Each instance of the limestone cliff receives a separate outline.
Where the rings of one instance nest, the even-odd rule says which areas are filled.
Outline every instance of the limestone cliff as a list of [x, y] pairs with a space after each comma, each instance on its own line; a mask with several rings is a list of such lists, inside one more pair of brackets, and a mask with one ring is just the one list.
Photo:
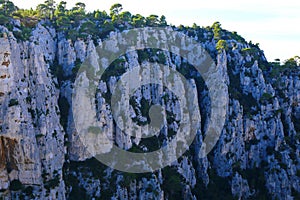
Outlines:
[[[185, 75], [190, 81], [190, 93], [196, 95], [201, 115], [201, 124], [197, 124], [197, 135], [188, 152], [170, 166], [152, 173], [142, 174], [128, 174], [113, 170], [91, 158], [92, 155], [82, 143], [74, 124], [72, 109], [72, 100], [74, 81], [78, 68], [87, 57], [98, 60], [96, 47], [102, 44], [101, 40], [94, 40], [90, 37], [73, 41], [66, 38], [64, 34], [41, 22], [34, 28], [30, 41], [17, 41], [14, 35], [4, 27], [0, 26], [3, 35], [0, 39], [0, 176], [0, 195], [6, 199], [12, 199], [24, 197], [28, 199], [74, 199], [78, 198], [125, 199], [199, 199], [237, 198], [298, 199], [300, 191], [299, 133], [300, 105], [300, 69], [287, 70], [276, 77], [271, 76], [272, 65], [267, 61], [259, 48], [226, 31], [221, 33], [226, 40], [227, 48], [220, 51], [216, 51], [216, 43], [211, 31], [205, 29], [193, 30], [178, 30], [200, 42], [215, 60], [217, 69], [225, 80], [228, 88], [229, 103], [224, 127], [217, 145], [207, 156], [201, 158], [200, 149], [210, 114], [208, 92], [203, 82], [181, 57], [165, 51], [141, 50], [128, 53], [119, 60], [118, 70], [106, 72], [110, 75], [98, 85], [97, 101], [103, 130], [120, 148], [138, 152], [146, 152], [162, 146], [164, 141], [173, 136], [177, 129], [178, 106], [170, 91], [166, 93], [164, 101], [169, 118], [168, 126], [162, 133], [161, 141], [136, 140], [116, 128], [108, 102], [120, 76], [134, 66], [143, 66], [147, 59], [163, 63]], [[130, 115], [138, 123], [145, 123], [148, 119], [144, 109], [150, 105], [149, 101], [163, 101], [154, 95], [159, 89], [153, 84], [135, 92], [131, 100], [133, 104]], [[88, 74], [83, 74], [82, 79], [88, 83]], [[133, 127], [129, 123], [128, 131]], [[139, 134], [146, 130], [140, 129]]]
[[59, 122], [60, 118], [59, 108], [57, 103], [59, 92], [54, 83], [49, 72], [49, 62], [52, 62], [56, 54], [54, 37], [55, 31], [48, 30], [42, 26], [38, 26], [33, 33], [32, 41], [20, 42], [18, 43], [13, 34], [8, 31], [4, 26], [0, 28], [4, 33], [4, 37], [0, 38], [0, 46], [1, 74], [0, 87], [1, 95], [0, 99], [1, 113], [1, 169], [0, 188], [3, 192], [4, 197], [17, 198], [20, 194], [12, 192], [10, 193], [4, 192], [10, 188], [10, 191], [19, 190], [20, 188], [33, 190], [35, 194], [35, 198], [54, 198], [65, 199], [65, 194], [64, 183], [62, 179], [62, 171], [64, 160], [65, 149], [64, 144], [64, 132], [62, 127]]

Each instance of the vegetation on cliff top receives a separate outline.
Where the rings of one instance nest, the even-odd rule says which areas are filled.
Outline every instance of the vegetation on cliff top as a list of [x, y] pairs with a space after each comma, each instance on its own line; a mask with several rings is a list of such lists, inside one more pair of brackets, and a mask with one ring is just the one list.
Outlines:
[[[61, 32], [69, 39], [73, 41], [77, 40], [78, 38], [85, 39], [91, 37], [94, 41], [104, 38], [112, 31], [120, 31], [132, 28], [149, 27], [163, 27], [168, 25], [165, 15], [160, 16], [152, 14], [146, 17], [139, 14], [133, 14], [128, 11], [124, 11], [122, 6], [119, 2], [111, 6], [108, 14], [105, 10], [102, 11], [98, 9], [91, 12], [86, 12], [86, 5], [80, 2], [76, 3], [74, 7], [68, 9], [66, 0], [57, 3], [53, 0], [47, 0], [43, 3], [38, 5], [35, 9], [22, 9], [17, 7], [12, 1], [6, 0], [0, 0], [0, 24], [5, 26], [14, 33], [15, 37], [20, 40], [29, 40], [32, 30], [38, 22], [55, 27], [57, 31]], [[210, 40], [214, 40], [216, 45], [217, 52], [227, 51], [229, 47], [228, 42], [230, 40], [235, 40], [241, 43], [247, 43], [244, 38], [243, 38], [235, 32], [230, 32], [221, 28], [220, 22], [216, 22], [211, 26], [201, 27], [194, 23], [191, 27], [181, 25], [177, 27], [171, 26], [177, 30], [182, 31], [193, 37], [197, 37], [199, 41], [204, 42]], [[245, 54], [249, 52], [255, 55], [259, 47], [259, 44], [252, 44], [250, 40], [250, 48], [243, 49]], [[287, 60], [284, 65], [279, 65], [281, 68], [294, 66], [292, 59]], [[273, 66], [278, 66], [278, 62], [276, 60], [271, 64], [276, 64]], [[273, 73], [279, 72], [283, 71], [277, 68]], [[296, 65], [299, 66], [299, 61]]]

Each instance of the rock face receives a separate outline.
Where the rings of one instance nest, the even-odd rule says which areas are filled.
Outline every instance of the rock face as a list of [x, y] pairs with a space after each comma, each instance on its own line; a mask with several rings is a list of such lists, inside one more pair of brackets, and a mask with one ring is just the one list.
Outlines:
[[[0, 188], [2, 192], [7, 189], [16, 190], [16, 185], [11, 183], [20, 183], [22, 188], [26, 189], [29, 186], [35, 191], [32, 197], [36, 198], [65, 199], [65, 194], [64, 183], [62, 179], [62, 171], [64, 160], [65, 149], [64, 144], [64, 131], [60, 124], [59, 109], [57, 103], [59, 92], [55, 87], [49, 71], [49, 62], [53, 61], [56, 52], [53, 37], [50, 32], [42, 26], [38, 26], [33, 33], [33, 42], [26, 42], [18, 43], [12, 34], [7, 31], [4, 27], [1, 27], [2, 31], [8, 33], [2, 38], [0, 38], [0, 60], [3, 60], [1, 67], [1, 95], [0, 99], [1, 117], [1, 175]], [[19, 193], [10, 193], [11, 198], [18, 198]]]
[[[232, 198], [245, 199], [249, 198], [298, 199], [300, 192], [300, 149], [299, 145], [300, 97], [300, 69], [288, 70], [279, 77], [271, 77], [269, 71], [264, 69], [269, 65], [262, 53], [257, 47], [255, 53], [246, 50], [255, 49], [253, 45], [233, 39], [226, 40], [229, 49], [217, 52], [215, 46], [215, 40], [211, 38], [211, 32], [205, 30], [184, 33], [200, 41], [204, 48], [208, 50], [216, 62], [218, 75], [214, 80], [225, 79], [227, 94], [221, 94], [219, 100], [229, 102], [225, 123], [219, 141], [211, 152], [206, 156], [202, 156], [200, 148], [204, 140], [209, 121], [211, 101], [201, 79], [193, 70], [188, 70], [186, 61], [179, 56], [168, 52], [147, 50], [130, 52], [117, 59], [115, 70], [105, 72], [111, 76], [97, 84], [97, 118], [101, 123], [102, 132], [120, 148], [136, 152], [149, 152], [159, 148], [177, 132], [180, 119], [180, 107], [178, 100], [172, 92], [153, 85], [147, 85], [136, 90], [130, 99], [123, 99], [122, 103], [132, 101], [128, 106], [129, 114], [135, 123], [146, 124], [151, 117], [146, 115], [152, 105], [160, 103], [166, 108], [164, 117], [168, 119], [158, 141], [138, 140], [125, 133], [133, 131], [134, 124], [127, 124], [126, 131], [122, 131], [116, 126], [110, 105], [111, 95], [117, 89], [117, 84], [122, 74], [138, 67], [145, 67], [147, 59], [165, 64], [171, 68], [180, 71], [189, 81], [188, 91], [198, 103], [197, 107], [187, 107], [191, 111], [199, 110], [201, 114], [201, 121], [195, 125], [197, 132], [196, 137], [188, 152], [168, 167], [148, 174], [128, 174], [113, 170], [91, 158], [98, 151], [109, 151], [112, 145], [104, 144], [88, 149], [82, 140], [74, 123], [73, 104], [72, 100], [75, 72], [80, 65], [88, 56], [94, 64], [98, 60], [97, 45], [103, 45], [99, 40], [96, 45], [92, 39], [71, 41], [50, 27], [39, 24], [33, 31], [30, 41], [17, 41], [13, 34], [0, 25], [0, 29], [4, 34], [0, 41], [0, 196], [7, 199], [25, 197], [32, 199], [78, 199], [82, 198], [123, 199], [201, 199]], [[89, 84], [94, 72], [86, 71], [78, 74], [82, 80], [82, 84]], [[102, 137], [94, 134], [91, 141], [104, 142]], [[134, 129], [136, 134], [148, 133], [144, 128]], [[170, 84], [176, 81], [181, 82], [176, 76], [169, 80]], [[90, 115], [82, 115], [82, 119], [89, 119]], [[95, 70], [104, 70], [98, 64]], [[162, 74], [162, 80], [169, 78]], [[181, 87], [173, 88], [180, 92]], [[111, 37], [118, 35], [111, 32]], [[117, 40], [124, 42], [121, 37]]]

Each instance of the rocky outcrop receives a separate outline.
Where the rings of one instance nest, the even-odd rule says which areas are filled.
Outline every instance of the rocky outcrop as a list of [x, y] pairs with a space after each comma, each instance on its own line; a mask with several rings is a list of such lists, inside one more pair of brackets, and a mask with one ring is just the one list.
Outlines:
[[[35, 192], [32, 197], [35, 198], [65, 199], [64, 181], [62, 179], [62, 171], [64, 160], [65, 147], [64, 146], [64, 132], [59, 122], [60, 118], [58, 105], [57, 103], [59, 92], [55, 87], [49, 71], [49, 63], [53, 61], [56, 53], [54, 37], [55, 30], [48, 30], [42, 26], [38, 26], [33, 32], [32, 41], [18, 43], [12, 34], [5, 27], [0, 27], [1, 31], [4, 32], [4, 37], [0, 39], [0, 60], [3, 60], [1, 67], [1, 71], [0, 90], [2, 94], [0, 98], [1, 120], [1, 176], [0, 187], [1, 191], [25, 189], [30, 186]], [[13, 193], [11, 198], [17, 198], [21, 193]]]
[[[88, 56], [98, 71], [103, 69], [97, 63], [99, 58], [96, 49], [103, 41], [98, 40], [96, 45], [92, 39], [71, 41], [54, 29], [41, 23], [33, 31], [30, 41], [17, 41], [13, 34], [0, 25], [0, 30], [4, 33], [0, 40], [0, 193], [4, 198], [19, 198], [23, 195], [33, 199], [60, 199], [71, 198], [84, 192], [85, 198], [142, 199], [170, 199], [178, 197], [186, 199], [212, 198], [219, 194], [238, 199], [267, 197], [273, 199], [296, 199], [300, 192], [300, 155], [299, 148], [300, 90], [299, 69], [287, 71], [279, 77], [270, 78], [266, 68], [267, 62], [262, 52], [251, 44], [233, 39], [226, 40], [229, 49], [219, 52], [215, 50], [216, 41], [211, 36], [209, 29], [185, 32], [202, 43], [216, 61], [216, 76], [211, 81], [225, 80], [229, 95], [220, 94], [219, 101], [229, 101], [224, 127], [216, 147], [205, 157], [200, 148], [204, 142], [211, 112], [208, 91], [194, 71], [189, 71], [185, 68], [186, 60], [169, 52], [145, 50], [143, 55], [140, 51], [130, 51], [117, 60], [121, 66], [118, 70], [122, 73], [107, 71], [113, 75], [97, 84], [97, 115], [102, 132], [119, 147], [129, 151], [148, 152], [161, 147], [166, 141], [174, 136], [180, 124], [180, 106], [173, 92], [182, 93], [182, 84], [178, 76], [169, 77], [169, 70], [161, 74], [161, 84], [168, 79], [171, 90], [165, 90], [163, 97], [158, 94], [164, 90], [152, 84], [142, 87], [135, 91], [130, 100], [131, 104], [125, 104], [130, 99], [122, 99], [120, 106], [128, 108], [132, 121], [126, 126], [124, 131], [117, 127], [109, 104], [111, 99], [110, 94], [121, 87], [118, 83], [122, 74], [137, 68], [145, 68], [150, 57], [155, 62], [163, 62], [169, 67], [185, 73], [188, 80], [189, 97], [199, 104], [199, 107], [188, 107], [193, 114], [198, 108], [201, 114], [201, 121], [195, 125], [197, 131], [196, 138], [186, 154], [168, 167], [149, 174], [132, 175], [113, 170], [100, 163], [93, 163], [90, 158], [100, 151], [108, 152], [111, 148], [100, 135], [95, 135], [87, 141], [83, 141], [74, 122], [73, 106], [83, 109], [89, 114], [80, 117], [87, 120], [94, 111], [90, 108], [73, 102], [75, 72]], [[140, 135], [149, 132], [144, 128], [134, 129], [134, 123], [147, 124], [151, 117], [146, 114], [150, 105], [162, 103], [166, 108], [164, 116], [169, 120], [161, 133], [161, 140], [157, 143], [133, 138], [125, 132], [134, 132]], [[90, 84], [90, 72], [78, 73], [85, 85]], [[89, 150], [84, 143], [98, 141], [103, 145], [95, 145]], [[54, 69], [60, 69], [59, 74], [49, 73]], [[172, 82], [178, 82], [177, 87], [172, 87]], [[110, 49], [114, 50], [116, 44], [111, 44]], [[111, 33], [111, 37], [116, 37], [118, 33]], [[27, 195], [28, 188], [33, 190]]]

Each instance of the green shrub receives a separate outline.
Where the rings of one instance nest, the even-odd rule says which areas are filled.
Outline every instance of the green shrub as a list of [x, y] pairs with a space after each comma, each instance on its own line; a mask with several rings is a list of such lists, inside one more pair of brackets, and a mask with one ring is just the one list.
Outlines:
[[183, 186], [182, 181], [183, 181], [181, 176], [177, 171], [176, 169], [169, 167], [167, 167], [162, 170], [163, 174], [164, 180], [162, 187], [163, 189], [166, 193], [170, 200], [171, 199], [182, 199], [182, 194]]
[[250, 48], [245, 48], [241, 49], [242, 56], [243, 55], [252, 54], [254, 53], [254, 49]]
[[10, 184], [9, 189], [13, 191], [17, 191], [23, 189], [24, 186], [23, 185], [20, 181], [15, 179], [16, 180], [13, 180]]
[[36, 139], [38, 139], [44, 136], [43, 134], [39, 134], [35, 135]]
[[9, 23], [9, 18], [1, 14], [0, 15], [0, 25], [4, 25], [8, 23]]
[[149, 57], [148, 53], [144, 50], [139, 50], [137, 51], [138, 55], [138, 62], [141, 63], [149, 58]]
[[56, 177], [50, 180], [45, 182], [45, 185], [44, 185], [47, 190], [54, 189], [56, 187], [58, 187], [60, 182], [59, 175], [56, 176]]
[[267, 155], [273, 155], [274, 151], [274, 148], [269, 146], [266, 148]]
[[32, 100], [31, 96], [27, 96], [26, 98], [26, 102], [29, 104], [31, 104]]
[[221, 39], [221, 31], [222, 31], [220, 22], [216, 22], [212, 25], [213, 31], [214, 39], [219, 40]]
[[266, 93], [265, 93], [261, 96], [260, 101], [261, 102], [266, 102], [270, 101], [273, 97], [272, 94]]
[[300, 170], [298, 169], [296, 173], [297, 177], [300, 177]]
[[227, 50], [228, 48], [227, 44], [225, 40], [219, 40], [216, 45], [216, 50], [217, 48], [218, 52], [221, 52], [223, 50]]
[[14, 36], [15, 36], [18, 41], [28, 41], [29, 39], [32, 35], [32, 29], [27, 27], [23, 27], [22, 25], [21, 30], [22, 31], [13, 31]]
[[23, 191], [25, 195], [26, 193], [26, 196], [30, 197], [30, 199], [34, 199], [34, 195], [33, 194], [34, 188], [31, 186], [26, 187]]
[[166, 62], [166, 57], [164, 53], [160, 52], [158, 55], [158, 60], [159, 58], [158, 62], [162, 64], [165, 64]]
[[9, 102], [9, 106], [8, 104], [9, 107], [18, 105], [19, 103], [17, 99], [11, 99]]

